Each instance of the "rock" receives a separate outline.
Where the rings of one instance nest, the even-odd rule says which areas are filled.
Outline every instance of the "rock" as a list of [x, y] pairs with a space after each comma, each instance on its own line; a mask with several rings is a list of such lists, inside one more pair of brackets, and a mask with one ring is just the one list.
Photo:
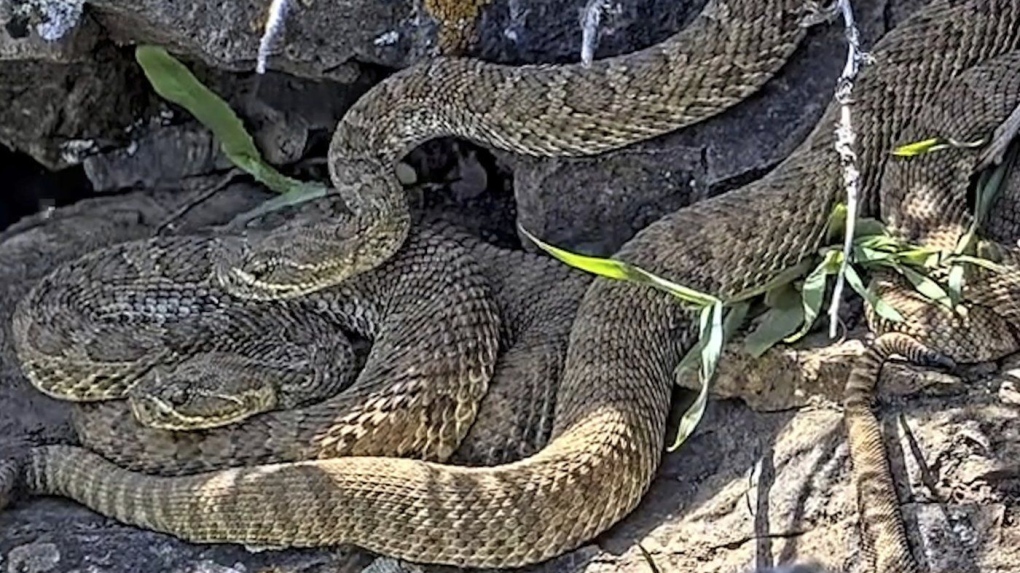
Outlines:
[[58, 169], [79, 163], [80, 153], [102, 148], [116, 142], [124, 143], [127, 128], [147, 109], [151, 101], [139, 70], [108, 44], [96, 49], [93, 60], [59, 63], [36, 60], [0, 61], [0, 143], [28, 154], [38, 162], [51, 169]]
[[43, 573], [51, 570], [60, 562], [60, 556], [56, 546], [52, 543], [43, 543], [38, 542], [21, 545], [8, 552], [7, 565], [7, 571], [22, 571], [26, 573]]
[[[404, 0], [383, 3], [360, 0], [345, 0], [338, 2], [288, 2], [283, 31], [271, 53], [268, 68], [301, 77], [349, 82], [362, 65], [403, 68], [426, 57], [442, 54], [470, 55], [504, 63], [575, 60], [580, 48], [580, 4], [571, 0], [426, 0], [419, 2]], [[232, 0], [209, 7], [199, 2], [164, 3], [157, 0], [91, 0], [88, 5], [98, 22], [121, 43], [155, 43], [173, 47], [174, 51], [218, 68], [237, 71], [253, 70], [269, 4], [250, 0]], [[651, 43], [678, 28], [685, 18], [699, 10], [704, 0], [690, 2], [679, 8], [662, 0], [632, 0], [617, 14], [603, 20], [608, 24], [600, 42], [598, 55], [621, 52]]]
[[[165, 45], [226, 99], [250, 126], [267, 160], [276, 165], [292, 164], [311, 148], [321, 154], [329, 133], [343, 112], [379, 76], [378, 65], [397, 69], [438, 53], [462, 53], [501, 63], [577, 61], [582, 37], [578, 18], [581, 7], [571, 0], [426, 0], [420, 6], [407, 0], [387, 3], [346, 0], [344, 3], [291, 2], [269, 68], [280, 73], [240, 82], [228, 72], [251, 71], [269, 4], [241, 0], [219, 3], [214, 11], [201, 3], [94, 0], [81, 11], [82, 0], [13, 0], [7, 17], [8, 29], [28, 30], [24, 39], [5, 38], [29, 46], [39, 46], [40, 25], [61, 22], [60, 57], [80, 64], [72, 68], [41, 67], [35, 53], [31, 65], [23, 59], [12, 62], [3, 85], [21, 86], [18, 76], [44, 78], [31, 93], [0, 91], [0, 102], [11, 100], [8, 119], [0, 115], [0, 140], [54, 169], [86, 160], [99, 190], [114, 190], [128, 181], [147, 179], [115, 171], [132, 153], [162, 153], [159, 147], [144, 149], [149, 140], [145, 126], [155, 117], [154, 99], [127, 50], [112, 50], [110, 40], [127, 46], [148, 42]], [[735, 181], [760, 173], [790, 150], [798, 137], [804, 137], [831, 91], [833, 73], [843, 52], [836, 25], [818, 34], [789, 69], [729, 119], [711, 122], [672, 137], [594, 159], [535, 163], [503, 156], [503, 163], [513, 168], [520, 219], [526, 228], [559, 245], [605, 255], [636, 231], [665, 212], [733, 186]], [[602, 15], [597, 58], [646, 47], [679, 29], [703, 8], [703, 0], [677, 5], [660, 0], [628, 0]], [[881, 29], [869, 12], [864, 18], [866, 33]], [[204, 161], [166, 173], [194, 174]], [[10, 57], [30, 58], [28, 48], [9, 49]], [[505, 166], [487, 170], [486, 177], [503, 176]], [[758, 137], [746, 138], [747, 124], [758, 126]], [[541, 193], [538, 189], [557, 188], [556, 194]]]
[[17, 60], [35, 60], [65, 63], [86, 61], [91, 58], [90, 52], [99, 42], [101, 34], [97, 23], [83, 14], [83, 0], [10, 0], [0, 5], [0, 61]]
[[83, 162], [84, 170], [96, 192], [116, 191], [133, 187], [151, 189], [178, 186], [183, 179], [207, 174], [217, 169], [226, 170], [233, 166], [220, 151], [219, 146], [209, 131], [193, 124], [161, 127], [136, 136], [132, 145], [87, 157]]

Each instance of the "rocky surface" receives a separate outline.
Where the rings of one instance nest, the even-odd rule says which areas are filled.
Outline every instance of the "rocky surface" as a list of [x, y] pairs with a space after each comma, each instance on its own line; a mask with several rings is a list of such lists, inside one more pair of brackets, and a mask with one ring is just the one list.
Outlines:
[[[208, 134], [152, 96], [131, 57], [131, 45], [149, 41], [168, 45], [241, 114], [269, 160], [300, 176], [325, 178], [321, 161], [331, 128], [349, 104], [387, 72], [437, 53], [463, 53], [505, 63], [576, 61], [580, 45], [579, 2], [564, 0], [393, 0], [292, 1], [284, 33], [272, 51], [270, 75], [251, 77], [268, 1], [233, 0], [216, 4], [143, 0], [0, 0], [0, 142], [51, 168], [80, 171], [95, 192], [111, 194], [30, 217], [0, 235], [0, 439], [70, 439], [65, 406], [32, 391], [19, 373], [9, 343], [9, 316], [17, 299], [52, 266], [107, 243], [146, 236], [170, 218], [178, 231], [221, 222], [265, 197], [247, 184], [234, 183], [194, 208], [186, 209], [227, 165]], [[837, 405], [849, 358], [861, 348], [856, 330], [846, 343], [830, 347], [823, 337], [810, 338], [796, 349], [775, 349], [756, 361], [730, 348], [713, 388], [716, 396], [696, 434], [679, 450], [669, 454], [639, 510], [593, 543], [536, 569], [546, 571], [650, 571], [643, 549], [662, 571], [743, 572], [814, 560], [830, 571], [861, 572], [846, 448]], [[690, 129], [592, 160], [527, 160], [449, 140], [430, 143], [406, 158], [420, 178], [447, 191], [421, 193], [416, 202], [427, 218], [454, 215], [472, 231], [503, 245], [516, 245], [515, 219], [543, 238], [575, 250], [606, 254], [664, 212], [736, 186], [767, 171], [807, 134], [827, 102], [844, 56], [839, 27], [820, 27], [787, 67], [757, 95], [725, 114]], [[962, 378], [899, 367], [886, 368], [883, 417], [915, 545], [934, 571], [991, 572], [1020, 570], [1020, 392], [1011, 362], [997, 376], [979, 369]], [[197, 546], [121, 525], [62, 500], [40, 498], [0, 513], [0, 572], [240, 571], [359, 571], [371, 558], [349, 550], [255, 551], [236, 546]], [[704, 1], [692, 0], [679, 9], [666, 0], [625, 0], [605, 14], [597, 56], [620, 53], [659, 41], [697, 14]], [[854, 3], [867, 43], [912, 10], [921, 0], [864, 0]]]

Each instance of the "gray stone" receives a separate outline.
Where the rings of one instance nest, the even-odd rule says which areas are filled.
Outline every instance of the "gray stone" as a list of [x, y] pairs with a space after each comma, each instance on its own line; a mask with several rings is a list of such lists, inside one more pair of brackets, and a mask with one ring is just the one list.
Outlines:
[[13, 573], [17, 572], [30, 573], [42, 573], [53, 570], [60, 561], [59, 551], [54, 543], [36, 542], [17, 546], [9, 552], [7, 558], [7, 571]]
[[148, 108], [150, 101], [140, 70], [108, 44], [96, 49], [91, 59], [86, 61], [54, 62], [42, 60], [14, 60], [0, 61], [0, 143], [28, 154], [48, 168], [58, 169], [80, 162], [82, 149], [88, 151], [126, 143], [126, 133], [131, 124]]
[[70, 1], [62, 0], [7, 0], [0, 4], [0, 61], [13, 60], [40, 60], [63, 63], [89, 60], [90, 52], [100, 39], [100, 29], [96, 22], [83, 14], [83, 0]]

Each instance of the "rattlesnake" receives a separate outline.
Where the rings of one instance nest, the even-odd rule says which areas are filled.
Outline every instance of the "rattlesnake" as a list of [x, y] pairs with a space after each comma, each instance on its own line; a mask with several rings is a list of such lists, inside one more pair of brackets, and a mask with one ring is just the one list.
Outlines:
[[[964, 307], [958, 313], [931, 302], [912, 289], [905, 278], [889, 270], [874, 272], [872, 290], [907, 318], [901, 324], [883, 319], [869, 306], [869, 321], [874, 331], [883, 332], [856, 362], [847, 382], [845, 401], [847, 428], [868, 558], [877, 572], [913, 573], [919, 571], [907, 544], [889, 469], [884, 456], [878, 422], [868, 409], [883, 362], [895, 353], [922, 365], [951, 367], [957, 363], [988, 362], [1020, 350], [1020, 339], [1013, 324], [1020, 313], [1020, 250], [1016, 246], [1020, 231], [1015, 222], [998, 221], [999, 216], [990, 211], [991, 227], [1012, 233], [983, 240], [983, 249], [1004, 261], [1006, 268], [997, 272], [969, 268]], [[961, 73], [956, 80], [915, 113], [897, 141], [902, 144], [938, 136], [963, 143], [916, 157], [891, 162], [882, 179], [882, 217], [891, 232], [910, 242], [950, 253], [967, 233], [974, 220], [967, 189], [995, 132], [1020, 105], [1020, 51], [1012, 51], [988, 60]], [[1000, 192], [1005, 199], [1014, 201], [1020, 189], [1007, 189]], [[946, 271], [940, 269], [932, 276], [946, 282]]]
[[[493, 247], [445, 224], [433, 224], [432, 232], [468, 252], [480, 263], [501, 317], [500, 350], [486, 396], [475, 421], [452, 459], [460, 464], [489, 465], [525, 456], [542, 446], [551, 428], [552, 409], [571, 322], [587, 281], [583, 275], [543, 258]], [[348, 454], [353, 444], [337, 443], [336, 436], [352, 430], [337, 413], [345, 403], [358, 403], [348, 395], [308, 408], [259, 416], [244, 423], [202, 432], [167, 432], [140, 425], [122, 403], [98, 402], [79, 405], [71, 416], [82, 444], [126, 468], [163, 475], [179, 475], [237, 466]], [[398, 316], [419, 297], [428, 295], [429, 289], [412, 289], [390, 301], [391, 289], [401, 286], [392, 279], [401, 272], [399, 266], [382, 273], [375, 271], [352, 285], [354, 292], [362, 291], [386, 313]], [[381, 450], [395, 445], [375, 437], [373, 445]], [[409, 360], [421, 360], [413, 347], [406, 354]], [[443, 387], [424, 386], [424, 390], [443, 392]], [[387, 370], [380, 370], [376, 377], [382, 383]], [[399, 371], [399, 364], [382, 363]], [[189, 238], [173, 239], [185, 245]], [[330, 296], [344, 301], [344, 294]]]
[[148, 426], [169, 429], [200, 429], [230, 424], [263, 411], [293, 408], [323, 400], [351, 384], [356, 370], [353, 347], [337, 322], [293, 304], [235, 303], [218, 287], [210, 270], [213, 255], [224, 246], [221, 241], [190, 237], [171, 239], [161, 237], [100, 249], [59, 267], [41, 280], [17, 306], [12, 321], [22, 369], [40, 391], [58, 399], [88, 402], [127, 397], [136, 416]]
[[[407, 459], [353, 457], [236, 469], [180, 478], [159, 478], [128, 472], [84, 450], [55, 445], [31, 450], [25, 478], [32, 490], [67, 495], [115, 518], [197, 541], [228, 541], [278, 545], [312, 545], [351, 542], [382, 553], [419, 561], [486, 566], [510, 566], [539, 561], [577, 546], [610, 526], [636, 506], [658, 466], [673, 371], [683, 353], [693, 345], [696, 321], [666, 296], [637, 285], [598, 279], [587, 289], [573, 325], [548, 445], [527, 459], [491, 468], [460, 468]], [[756, 288], [816, 251], [825, 236], [827, 217], [843, 192], [838, 158], [832, 153], [832, 124], [840, 110], [832, 106], [806, 141], [772, 173], [740, 189], [670, 214], [641, 231], [615, 257], [698, 289], [727, 297]], [[865, 70], [856, 86], [854, 107], [866, 214], [878, 212], [879, 186], [891, 149], [911, 117], [960, 73], [998, 55], [1020, 48], [1020, 7], [1016, 0], [935, 1], [878, 42], [873, 53], [876, 63]], [[332, 231], [327, 222], [290, 244], [286, 231], [262, 245], [269, 247], [249, 259], [240, 271], [271, 288], [277, 275], [294, 287], [282, 294], [305, 294], [321, 286], [294, 282], [289, 248], [302, 249]], [[397, 82], [375, 92], [410, 104], [394, 107], [393, 118], [412, 119], [422, 101], [400, 94]], [[337, 266], [356, 260], [355, 270], [372, 265], [356, 257], [337, 259]], [[555, 139], [568, 132], [545, 126], [539, 130]], [[301, 251], [313, 261], [327, 246]], [[487, 68], [458, 64], [480, 78]], [[598, 140], [605, 123], [581, 136]], [[372, 208], [362, 208], [356, 220], [363, 224]], [[452, 63], [426, 67], [437, 75]], [[612, 122], [629, 116], [612, 108]], [[366, 243], [383, 251], [384, 241]], [[753, 3], [730, 2], [737, 9]], [[479, 104], [464, 100], [465, 110]]]
[[601, 153], [670, 132], [719, 114], [760, 89], [785, 63], [823, 12], [811, 0], [711, 0], [692, 23], [661, 43], [633, 53], [583, 64], [504, 66], [467, 58], [439, 57], [400, 71], [372, 88], [347, 111], [334, 132], [328, 152], [330, 177], [345, 206], [355, 213], [340, 230], [334, 222], [315, 226], [299, 220], [275, 233], [237, 270], [257, 279], [263, 298], [293, 297], [340, 282], [384, 261], [402, 244], [410, 225], [406, 197], [393, 174], [394, 163], [420, 144], [437, 137], [452, 136], [531, 156], [580, 156]]

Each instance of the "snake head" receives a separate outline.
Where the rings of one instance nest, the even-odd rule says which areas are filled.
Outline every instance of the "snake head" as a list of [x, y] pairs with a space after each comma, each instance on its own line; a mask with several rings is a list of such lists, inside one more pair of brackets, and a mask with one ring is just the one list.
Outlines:
[[303, 223], [296, 221], [261, 234], [251, 234], [243, 238], [221, 240], [221, 254], [215, 265], [216, 277], [222, 287], [235, 297], [252, 300], [274, 300], [295, 298], [337, 285], [380, 264], [401, 244], [406, 236], [367, 228], [352, 216], [338, 219]]
[[156, 366], [145, 374], [127, 393], [128, 402], [137, 421], [145, 426], [162, 430], [183, 431], [214, 428], [239, 422], [254, 415], [275, 409], [278, 402], [277, 389], [271, 381], [261, 375], [241, 358], [223, 353], [212, 352], [192, 357], [175, 366]]

